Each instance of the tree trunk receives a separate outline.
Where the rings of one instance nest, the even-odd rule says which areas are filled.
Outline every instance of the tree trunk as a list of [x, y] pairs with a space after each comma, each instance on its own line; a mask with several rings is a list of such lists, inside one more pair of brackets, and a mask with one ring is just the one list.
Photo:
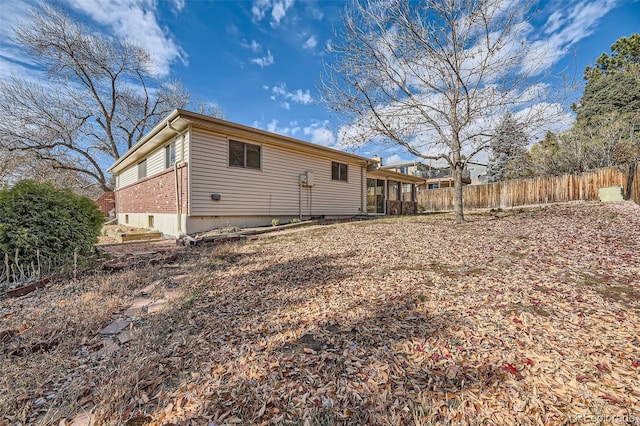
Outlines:
[[463, 204], [462, 177], [463, 171], [463, 164], [460, 160], [460, 154], [454, 156], [455, 163], [454, 168], [454, 210], [456, 223], [464, 223]]
[[626, 185], [624, 195], [624, 199], [627, 200], [631, 199], [631, 195], [634, 181], [637, 177], [635, 176], [635, 172], [637, 167], [639, 163], [633, 162], [628, 164]]

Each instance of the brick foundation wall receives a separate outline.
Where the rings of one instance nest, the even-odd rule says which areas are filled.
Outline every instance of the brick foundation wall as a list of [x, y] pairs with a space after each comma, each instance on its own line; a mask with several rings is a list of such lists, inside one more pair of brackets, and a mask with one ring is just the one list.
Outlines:
[[[135, 183], [119, 189], [115, 190], [115, 198], [118, 213], [176, 213], [176, 198], [174, 169], [172, 168], [165, 171]], [[187, 165], [183, 165], [178, 168], [179, 186], [179, 193], [182, 203], [182, 214], [188, 214], [188, 172]]]

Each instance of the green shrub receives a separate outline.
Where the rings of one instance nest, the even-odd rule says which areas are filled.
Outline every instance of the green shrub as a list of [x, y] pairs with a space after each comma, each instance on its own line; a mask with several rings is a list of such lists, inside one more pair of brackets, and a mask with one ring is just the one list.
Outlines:
[[0, 251], [4, 262], [5, 254], [8, 254], [10, 262], [20, 265], [36, 265], [41, 261], [48, 261], [60, 265], [69, 265], [74, 261], [74, 251], [83, 256], [91, 250], [100, 232], [104, 218], [93, 201], [85, 197], [75, 195], [69, 190], [56, 188], [50, 184], [31, 181], [20, 181], [12, 189], [0, 190]]

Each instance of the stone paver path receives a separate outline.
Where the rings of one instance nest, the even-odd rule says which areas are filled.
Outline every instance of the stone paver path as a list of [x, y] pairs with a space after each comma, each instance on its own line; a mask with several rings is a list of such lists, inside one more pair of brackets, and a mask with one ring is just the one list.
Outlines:
[[[146, 313], [151, 314], [157, 313], [166, 307], [169, 302], [179, 296], [181, 290], [172, 288], [162, 289], [163, 297], [155, 299], [152, 295], [162, 284], [164, 280], [157, 280], [135, 292], [136, 296], [129, 307], [113, 317], [113, 321], [100, 331], [99, 334], [102, 338], [102, 347], [95, 355], [102, 358], [108, 357], [119, 350], [121, 345], [123, 345], [135, 338], [134, 320], [138, 317]], [[185, 281], [190, 276], [187, 274], [179, 274], [169, 278], [170, 284], [179, 284]]]

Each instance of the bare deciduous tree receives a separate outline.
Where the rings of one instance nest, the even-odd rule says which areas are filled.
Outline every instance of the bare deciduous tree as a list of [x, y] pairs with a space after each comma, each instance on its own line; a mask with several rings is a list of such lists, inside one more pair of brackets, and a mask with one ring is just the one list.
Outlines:
[[42, 4], [32, 10], [28, 20], [14, 28], [15, 39], [27, 55], [35, 58], [47, 73], [47, 83], [31, 81], [19, 75], [0, 83], [0, 141], [5, 149], [13, 151], [29, 151], [37, 153], [38, 158], [57, 168], [84, 174], [106, 190], [110, 189], [110, 180], [103, 170], [135, 143], [170, 110], [187, 105], [189, 95], [177, 82], [160, 82], [153, 74], [153, 62], [148, 52], [128, 41], [122, 41], [97, 34], [62, 10], [50, 5]]
[[85, 173], [80, 173], [76, 171], [62, 168], [52, 168], [49, 161], [41, 159], [38, 151], [20, 150], [9, 151], [0, 146], [0, 188], [9, 187], [13, 186], [18, 181], [26, 178], [38, 181], [48, 182], [59, 188], [71, 188], [75, 194], [86, 196], [92, 199], [97, 199], [104, 191], [103, 187], [92, 178]]
[[323, 82], [323, 98], [330, 108], [347, 119], [347, 125], [341, 129], [342, 142], [346, 145], [360, 146], [372, 141], [402, 147], [412, 154], [425, 159], [445, 160], [454, 172], [455, 195], [454, 202], [457, 222], [463, 222], [462, 175], [465, 164], [488, 145], [498, 121], [505, 112], [511, 110], [519, 123], [527, 128], [548, 121], [550, 116], [561, 112], [561, 106], [547, 101], [547, 87], [539, 80], [546, 54], [543, 43], [524, 43], [533, 28], [526, 20], [533, 10], [525, 1], [483, 0], [394, 0], [390, 1], [356, 0], [344, 15], [344, 29], [331, 49], [336, 62], [327, 62]]

